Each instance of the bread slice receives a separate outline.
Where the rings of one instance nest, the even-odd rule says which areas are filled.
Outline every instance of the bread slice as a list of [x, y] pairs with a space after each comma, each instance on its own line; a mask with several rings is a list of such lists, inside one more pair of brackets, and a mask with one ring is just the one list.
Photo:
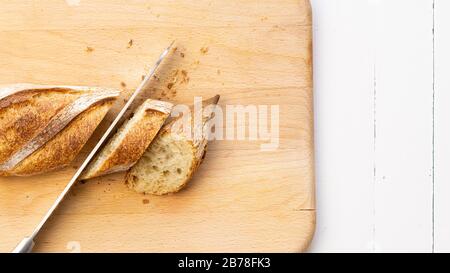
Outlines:
[[128, 170], [137, 162], [163, 125], [169, 115], [173, 105], [168, 102], [149, 99], [136, 109], [132, 118], [123, 124], [115, 135], [108, 141], [107, 145], [103, 148], [89, 165], [82, 176], [82, 179], [87, 179], [111, 173]]
[[[207, 136], [202, 133], [200, 139], [191, 138], [181, 131], [173, 125], [183, 117], [180, 117], [173, 120], [163, 127], [158, 135], [145, 152], [139, 161], [130, 170], [127, 174], [126, 181], [129, 187], [140, 193], [144, 193], [158, 195], [162, 195], [179, 191], [188, 183], [204, 158], [207, 146]], [[204, 116], [199, 128], [194, 128], [194, 130], [202, 130], [207, 126], [213, 114]], [[216, 105], [219, 99], [218, 95], [206, 103]], [[192, 118], [187, 122], [193, 122]]]
[[72, 161], [84, 145], [110, 108], [115, 98], [120, 94], [119, 90], [94, 87], [64, 86], [49, 86], [26, 84], [18, 84], [0, 88], [0, 175], [7, 176], [15, 175], [24, 176], [38, 174], [66, 166]]

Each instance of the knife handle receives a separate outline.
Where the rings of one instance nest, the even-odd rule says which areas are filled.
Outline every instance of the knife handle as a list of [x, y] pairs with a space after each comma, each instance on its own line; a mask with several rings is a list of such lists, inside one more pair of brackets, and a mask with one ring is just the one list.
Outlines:
[[13, 253], [31, 253], [35, 243], [31, 237], [25, 237], [15, 248], [12, 252]]

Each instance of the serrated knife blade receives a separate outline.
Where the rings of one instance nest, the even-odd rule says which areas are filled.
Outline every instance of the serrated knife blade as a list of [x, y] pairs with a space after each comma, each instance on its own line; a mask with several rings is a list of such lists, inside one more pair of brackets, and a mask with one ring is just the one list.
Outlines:
[[27, 253], [31, 252], [34, 246], [34, 238], [38, 235], [42, 228], [58, 207], [72, 187], [77, 181], [79, 177], [84, 170], [86, 168], [97, 152], [117, 128], [120, 124], [119, 122], [138, 95], [147, 85], [161, 63], [170, 51], [171, 48], [174, 43], [174, 40], [162, 53], [152, 69], [133, 93], [121, 110], [117, 115], [114, 120], [81, 165], [47, 212], [33, 231], [31, 235], [24, 238], [21, 241], [12, 252], [15, 253]]

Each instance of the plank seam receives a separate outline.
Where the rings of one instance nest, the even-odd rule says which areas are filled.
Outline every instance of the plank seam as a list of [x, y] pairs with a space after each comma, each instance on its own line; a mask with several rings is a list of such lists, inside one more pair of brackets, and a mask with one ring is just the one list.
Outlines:
[[431, 177], [432, 175], [432, 209], [432, 235], [431, 233], [432, 240], [432, 244], [431, 248], [433, 254], [435, 251], [435, 0], [433, 0], [432, 5], [432, 172]]
[[[374, 55], [373, 74], [373, 124], [374, 122], [373, 129], [373, 151], [374, 155], [373, 166], [373, 176], [372, 195], [373, 193], [372, 206], [373, 206], [372, 211], [373, 222], [372, 227], [372, 251], [375, 251], [376, 227], [376, 202], [375, 198], [376, 186], [376, 176], [377, 172], [376, 163], [376, 149], [377, 127], [377, 113], [376, 109], [377, 105], [377, 89], [376, 66], [376, 58]], [[376, 51], [375, 54], [376, 56]]]

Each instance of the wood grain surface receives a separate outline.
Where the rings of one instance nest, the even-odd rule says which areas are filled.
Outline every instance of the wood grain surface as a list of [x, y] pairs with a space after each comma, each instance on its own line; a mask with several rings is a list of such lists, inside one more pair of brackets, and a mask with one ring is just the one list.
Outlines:
[[[162, 67], [148, 92], [150, 97], [167, 99], [175, 103], [192, 103], [194, 96], [210, 97], [216, 94], [221, 94], [220, 106], [227, 105], [279, 105], [280, 130], [278, 150], [262, 151], [259, 145], [268, 141], [220, 140], [211, 143], [206, 159], [187, 188], [177, 194], [159, 197], [136, 194], [123, 184], [123, 173], [106, 176], [76, 186], [37, 239], [36, 252], [101, 252], [162, 252], [181, 251], [218, 252], [222, 251], [241, 252], [298, 252], [306, 249], [314, 233], [315, 209], [313, 139], [311, 9], [307, 0], [153, 1], [61, 1], [43, 1], [2, 1], [0, 5], [0, 47], [0, 84], [23, 82], [53, 84], [119, 87], [125, 91], [123, 97], [134, 89], [165, 47], [175, 38], [177, 49]], [[114, 113], [114, 109], [71, 167], [44, 175], [24, 178], [0, 178], [0, 251], [10, 251], [22, 237], [28, 235], [58, 195]], [[165, 82], [176, 69], [186, 71], [188, 80], [178, 82], [169, 90]]]

